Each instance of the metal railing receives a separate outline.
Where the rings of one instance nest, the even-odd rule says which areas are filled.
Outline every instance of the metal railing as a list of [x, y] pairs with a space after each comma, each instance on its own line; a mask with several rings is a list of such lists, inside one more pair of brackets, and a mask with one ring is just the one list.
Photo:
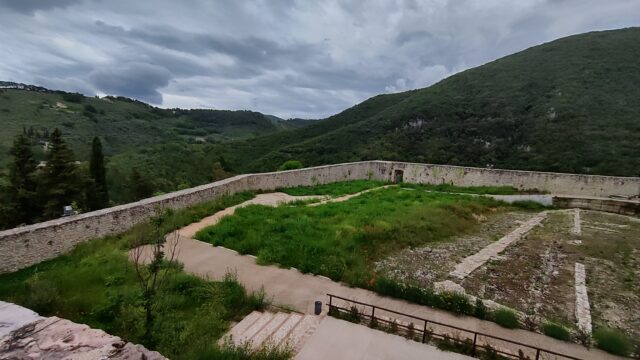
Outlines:
[[[326, 294], [329, 298], [329, 315], [342, 313], [348, 316], [354, 315], [363, 319], [367, 319], [371, 322], [382, 323], [402, 329], [405, 334], [413, 334], [418, 336], [410, 336], [414, 341], [419, 338], [423, 344], [433, 338], [452, 341], [462, 345], [471, 347], [470, 351], [472, 356], [477, 356], [479, 351], [492, 352], [515, 359], [531, 359], [525, 353], [535, 354], [535, 360], [540, 360], [542, 355], [549, 355], [563, 359], [578, 360], [582, 359], [508, 339], [455, 326], [404, 313], [378, 306], [361, 302], [331, 294]], [[417, 320], [421, 326], [416, 327], [413, 322], [406, 324], [396, 319], [392, 319], [376, 316], [376, 311], [390, 313], [405, 318]], [[361, 312], [352, 306], [348, 308], [336, 305], [334, 299], [338, 299], [347, 303], [360, 305], [371, 309], [370, 313], [366, 311]], [[467, 334], [465, 339], [452, 335], [451, 331], [443, 331], [439, 333], [428, 325], [435, 325], [439, 327]], [[498, 346], [492, 346], [486, 339], [507, 343], [514, 353]], [[480, 343], [482, 337], [486, 340]]]

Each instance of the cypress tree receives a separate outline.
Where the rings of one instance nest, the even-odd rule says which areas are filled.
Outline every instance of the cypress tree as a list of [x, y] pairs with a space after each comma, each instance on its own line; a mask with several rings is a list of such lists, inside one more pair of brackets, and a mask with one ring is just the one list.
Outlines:
[[92, 144], [92, 150], [89, 168], [90, 177], [93, 181], [91, 185], [88, 188], [87, 199], [87, 203], [89, 210], [95, 210], [107, 207], [109, 202], [108, 191], [106, 179], [106, 172], [101, 142], [98, 137], [94, 137]]
[[79, 200], [80, 186], [79, 176], [73, 153], [63, 139], [61, 131], [56, 128], [52, 133], [49, 140], [49, 151], [47, 154], [47, 162], [44, 169], [41, 193], [46, 202], [44, 208], [44, 214], [46, 218], [55, 218], [61, 216], [64, 205], [69, 205], [73, 202]]
[[9, 225], [14, 226], [25, 223], [31, 223], [39, 214], [39, 210], [36, 201], [36, 187], [35, 174], [37, 166], [30, 147], [30, 142], [25, 135], [19, 134], [14, 140], [10, 153], [14, 158], [10, 166], [8, 194], [9, 204]]

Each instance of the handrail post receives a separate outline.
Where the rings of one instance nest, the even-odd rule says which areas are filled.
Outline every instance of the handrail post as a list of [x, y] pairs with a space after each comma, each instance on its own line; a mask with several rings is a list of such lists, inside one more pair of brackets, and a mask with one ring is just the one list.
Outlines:
[[376, 307], [372, 305], [371, 321], [373, 321], [375, 318], [375, 311]]
[[332, 300], [333, 296], [330, 294], [328, 294], [330, 299], [329, 304], [329, 310], [327, 311], [331, 312], [332, 310]]
[[540, 354], [540, 349], [538, 348], [536, 352], [536, 360], [539, 360]]
[[477, 332], [474, 332], [473, 346], [472, 349], [472, 356], [475, 356], [476, 354], [476, 348], [477, 336]]
[[425, 321], [424, 324], [423, 332], [422, 343], [425, 343], [426, 341], [427, 325], [427, 321]]

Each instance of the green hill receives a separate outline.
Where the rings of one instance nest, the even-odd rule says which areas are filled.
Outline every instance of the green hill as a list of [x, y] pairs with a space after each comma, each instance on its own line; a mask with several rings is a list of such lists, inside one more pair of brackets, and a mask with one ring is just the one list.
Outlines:
[[107, 155], [113, 155], [134, 150], [145, 145], [179, 141], [184, 142], [218, 142], [233, 139], [246, 138], [304, 126], [300, 122], [291, 123], [275, 117], [250, 111], [158, 109], [141, 102], [121, 97], [90, 98], [79, 95], [36, 88], [42, 90], [34, 91], [11, 89], [0, 90], [0, 117], [2, 121], [3, 130], [0, 134], [0, 167], [4, 167], [8, 159], [7, 151], [15, 135], [26, 130], [32, 130], [34, 143], [47, 140], [45, 135], [56, 128], [60, 128], [80, 159], [84, 160], [89, 149], [93, 136], [101, 136]]
[[640, 176], [640, 58], [640, 27], [619, 30], [587, 33], [561, 39], [514, 54], [452, 76], [428, 88], [401, 93], [376, 96], [339, 114], [305, 128], [227, 144], [222, 151], [235, 167], [243, 171], [272, 170], [285, 161], [291, 159], [301, 160], [305, 166], [371, 159], [381, 159], [506, 168], [632, 176]]
[[211, 145], [235, 139], [243, 139], [307, 126], [310, 121], [298, 120], [287, 121], [273, 116], [249, 111], [159, 109], [141, 102], [121, 97], [94, 98], [27, 85], [4, 82], [0, 84], [0, 110], [0, 120], [3, 128], [0, 134], [0, 185], [2, 181], [2, 169], [6, 169], [11, 159], [8, 152], [16, 135], [25, 132], [31, 140], [37, 161], [44, 160], [44, 148], [49, 135], [56, 127], [62, 131], [66, 142], [70, 144], [78, 161], [88, 161], [93, 136], [100, 136], [108, 160], [109, 180], [112, 197], [117, 203], [131, 200], [126, 193], [126, 181], [133, 167], [139, 168], [152, 184], [155, 191], [171, 191], [181, 187], [193, 186], [213, 180], [213, 164], [220, 159], [220, 154], [214, 153]]

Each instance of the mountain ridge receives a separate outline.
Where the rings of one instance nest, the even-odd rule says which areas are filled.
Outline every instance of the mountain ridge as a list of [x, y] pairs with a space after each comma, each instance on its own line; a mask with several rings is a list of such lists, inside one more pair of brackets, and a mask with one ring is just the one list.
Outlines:
[[[640, 65], [635, 59], [640, 58], [640, 27], [574, 35], [536, 46], [459, 73], [426, 88], [401, 93], [378, 95], [309, 127], [287, 133], [287, 138], [296, 140], [292, 143], [280, 145], [284, 133], [253, 138], [250, 144], [240, 141], [227, 144], [225, 157], [233, 158], [234, 164], [246, 171], [266, 171], [289, 159], [299, 159], [306, 165], [377, 159], [543, 171], [631, 176], [640, 176], [640, 145], [634, 139], [640, 138], [640, 105], [636, 100], [640, 95], [634, 84], [640, 83]], [[315, 135], [328, 121], [334, 125], [325, 134]], [[353, 112], [366, 115], [354, 118]], [[264, 148], [273, 149], [265, 154]]]

